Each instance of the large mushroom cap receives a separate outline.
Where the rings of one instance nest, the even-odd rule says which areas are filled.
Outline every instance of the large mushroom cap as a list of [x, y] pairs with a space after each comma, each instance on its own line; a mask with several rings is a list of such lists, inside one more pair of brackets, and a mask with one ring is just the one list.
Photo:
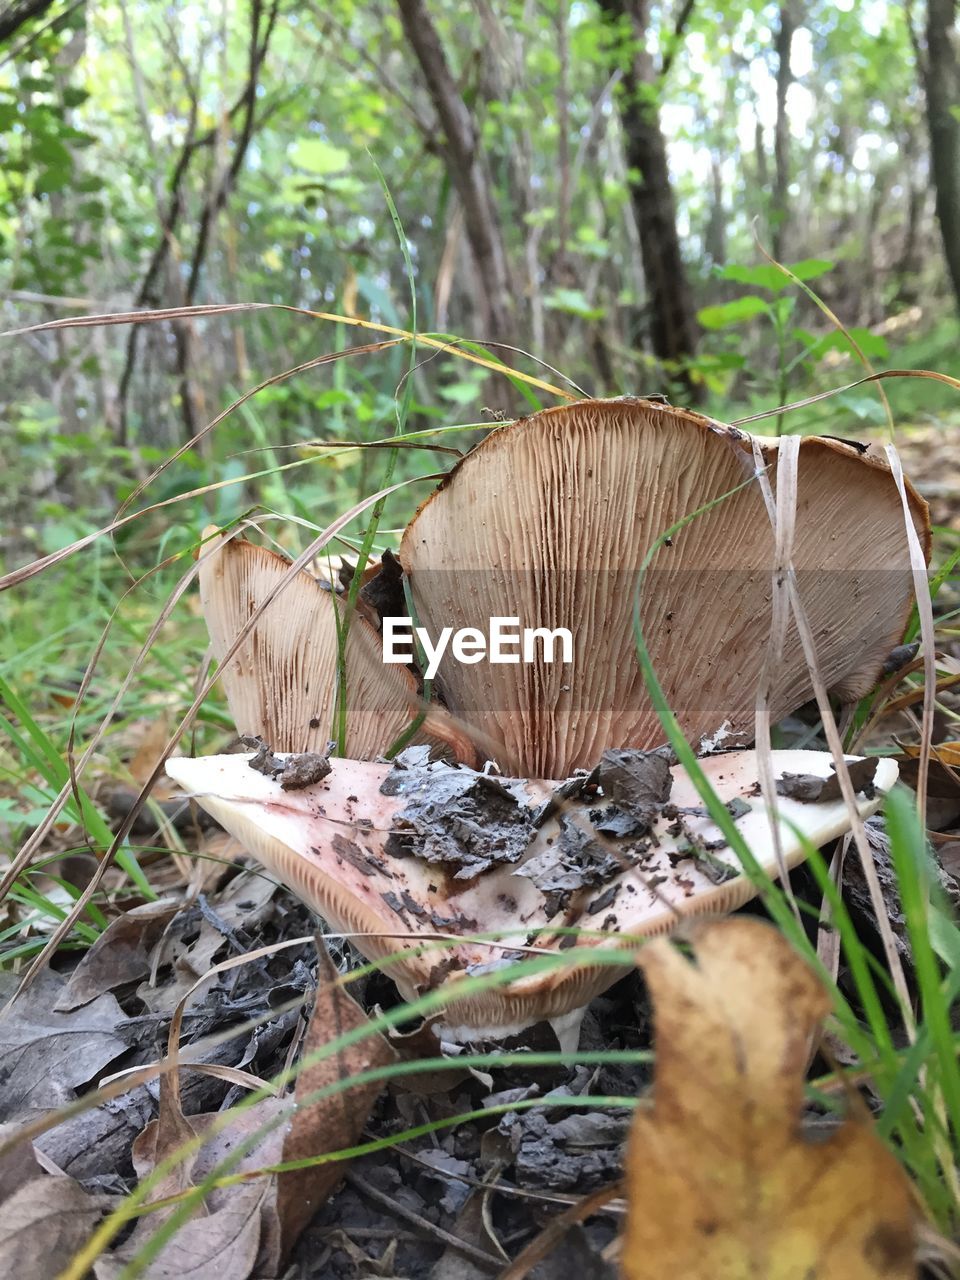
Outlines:
[[[483, 775], [436, 765], [413, 775], [407, 791], [390, 786], [391, 765], [342, 759], [332, 761], [328, 777], [300, 791], [284, 791], [278, 781], [252, 769], [247, 755], [168, 759], [167, 772], [267, 868], [372, 960], [392, 959], [388, 970], [406, 999], [441, 986], [448, 991], [447, 1018], [468, 1039], [485, 1034], [504, 1035], [537, 1021], [559, 1018], [585, 1005], [631, 967], [576, 963], [577, 946], [633, 949], [650, 936], [671, 932], [689, 916], [727, 913], [753, 897], [757, 890], [702, 809], [694, 784], [679, 765], [671, 769], [670, 804], [687, 814], [679, 831], [673, 809], [655, 818], [649, 839], [607, 838], [595, 858], [611, 857], [599, 880], [588, 877], [557, 899], [553, 889], [563, 882], [563, 869], [549, 864], [564, 836], [584, 832], [593, 843], [595, 800], [570, 800], [531, 831], [529, 843], [506, 860], [464, 878], [462, 865], [427, 860], [413, 849], [399, 855], [391, 841], [408, 829], [409, 806], [438, 770], [440, 780], [508, 789], [523, 807], [538, 812], [556, 784], [534, 780], [483, 780]], [[741, 835], [762, 868], [772, 877], [778, 873], [769, 812], [759, 794], [756, 752], [744, 751], [711, 757], [700, 762], [714, 791], [730, 807]], [[583, 929], [559, 967], [458, 999], [456, 984], [466, 975], [503, 957], [503, 949], [476, 940], [476, 935], [504, 931], [505, 945], [560, 951], [559, 925]], [[850, 813], [840, 798], [807, 803], [784, 796], [778, 800], [778, 822], [785, 866], [801, 862], [808, 842], [819, 846], [850, 828]], [[817, 751], [774, 751], [774, 772], [829, 779], [832, 758]], [[875, 811], [898, 775], [895, 761], [877, 760], [871, 795], [857, 798], [861, 816]], [[454, 940], [453, 947], [424, 947], [439, 934]], [[496, 848], [497, 830], [479, 848]]]
[[[303, 570], [291, 577], [289, 562], [273, 551], [237, 537], [209, 536], [217, 531], [208, 529], [199, 571], [201, 601], [215, 657], [220, 663], [257, 609], [276, 591], [222, 672], [222, 682], [238, 734], [260, 737], [276, 751], [324, 752], [332, 736], [337, 685], [338, 633], [344, 626], [344, 603]], [[369, 760], [386, 752], [424, 711], [413, 676], [404, 667], [382, 663], [380, 637], [360, 613], [350, 618], [344, 650], [346, 671], [346, 755]], [[473, 745], [440, 708], [429, 706], [413, 741], [434, 744], [450, 751], [456, 759], [473, 762]]]
[[[573, 664], [547, 663], [538, 644], [535, 663], [462, 665], [448, 657], [436, 678], [448, 708], [476, 730], [478, 743], [507, 772], [550, 778], [592, 765], [607, 746], [653, 746], [663, 738], [636, 659], [631, 609], [637, 572], [654, 541], [677, 521], [741, 485], [754, 471], [751, 437], [689, 412], [639, 399], [584, 402], [542, 412], [495, 432], [457, 466], [407, 527], [400, 550], [420, 622], [433, 636], [444, 627], [476, 627], [486, 634], [492, 617], [519, 618], [519, 627], [569, 628], [574, 645]], [[752, 740], [756, 691], [770, 632], [774, 536], [759, 485], [751, 484], [696, 519], [657, 553], [645, 580], [641, 613], [644, 636], [670, 704], [692, 743], [726, 729], [728, 745]], [[873, 685], [886, 658], [902, 635], [913, 592], [902, 502], [885, 460], [837, 441], [806, 437], [800, 444], [793, 559], [825, 683], [844, 700], [856, 700]], [[811, 697], [810, 677], [796, 630], [791, 626], [770, 694], [770, 716], [780, 718]], [[912, 517], [928, 556], [930, 539], [926, 503], [908, 486]], [[775, 490], [778, 441], [759, 440]]]

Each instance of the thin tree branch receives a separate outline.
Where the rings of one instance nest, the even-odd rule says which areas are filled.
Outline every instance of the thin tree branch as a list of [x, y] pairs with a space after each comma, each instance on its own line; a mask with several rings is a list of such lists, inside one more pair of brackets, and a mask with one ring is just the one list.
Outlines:
[[[261, 0], [253, 0], [247, 76], [242, 91], [225, 113], [225, 122], [231, 122], [242, 111], [243, 117], [230, 166], [206, 200], [202, 211], [182, 301], [190, 303], [195, 299], [213, 220], [224, 206], [244, 162], [254, 130], [259, 77], [278, 15], [279, 0], [273, 0], [264, 25]], [[184, 211], [184, 184], [194, 155], [218, 141], [218, 126], [197, 135], [198, 102], [195, 94], [191, 94], [190, 113], [185, 140], [168, 181], [169, 201], [166, 211], [160, 213], [161, 235], [137, 293], [135, 304], [137, 308], [158, 304], [161, 300], [157, 285], [170, 251], [176, 247], [176, 229]], [[188, 388], [189, 337], [184, 324], [176, 326], [177, 364], [185, 423], [192, 436], [192, 406]], [[138, 330], [135, 326], [129, 334], [125, 362], [118, 390], [122, 433], [126, 436], [126, 405], [136, 359]], [[270, 112], [262, 112], [261, 123]]]
[[468, 239], [484, 293], [488, 323], [496, 340], [508, 340], [513, 328], [512, 302], [506, 253], [493, 199], [484, 169], [472, 116], [454, 80], [437, 30], [423, 0], [397, 0], [405, 35], [416, 56], [444, 134], [444, 151], [451, 177], [462, 203]]
[[55, 0], [11, 0], [0, 13], [0, 44], [14, 35], [25, 25], [34, 19], [43, 16], [52, 6]]
[[262, 13], [261, 0], [253, 0], [251, 19], [251, 35], [247, 82], [239, 100], [243, 105], [243, 122], [235, 144], [231, 163], [224, 178], [215, 186], [213, 195], [204, 208], [192, 259], [186, 292], [188, 301], [192, 303], [195, 297], [212, 221], [224, 206], [242, 167], [254, 132], [257, 88], [260, 74], [278, 14], [279, 0], [273, 0], [267, 15], [265, 28], [261, 36], [259, 29]]
[[[55, 14], [46, 21], [27, 33], [21, 41], [8, 50], [0, 60], [0, 67], [19, 58], [23, 52], [29, 48], [40, 35], [64, 22], [76, 10], [85, 6], [87, 0], [74, 0], [63, 10]], [[49, 0], [48, 7], [52, 4], [54, 0]]]
[[661, 79], [665, 79], [669, 73], [681, 44], [684, 33], [695, 6], [695, 0], [685, 0], [676, 17], [669, 43], [664, 52], [659, 73]]

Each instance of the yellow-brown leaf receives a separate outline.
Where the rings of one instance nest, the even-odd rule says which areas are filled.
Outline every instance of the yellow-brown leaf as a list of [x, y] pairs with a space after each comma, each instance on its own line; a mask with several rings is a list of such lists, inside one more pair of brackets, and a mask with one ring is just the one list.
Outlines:
[[637, 1112], [627, 1156], [628, 1215], [621, 1266], [626, 1280], [889, 1280], [915, 1278], [913, 1197], [905, 1174], [862, 1116], [848, 1119], [823, 1142], [808, 1142], [799, 1127], [804, 1075], [811, 1038], [829, 1008], [829, 997], [814, 974], [771, 926], [746, 919], [711, 923], [696, 934], [692, 963], [665, 939], [646, 946], [641, 959], [655, 1006], [657, 1059], [653, 1110]]

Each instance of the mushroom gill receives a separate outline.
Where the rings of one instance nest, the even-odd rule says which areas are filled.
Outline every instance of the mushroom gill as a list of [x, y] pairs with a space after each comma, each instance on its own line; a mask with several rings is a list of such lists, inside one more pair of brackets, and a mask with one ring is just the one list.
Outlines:
[[[279, 587], [223, 669], [221, 679], [238, 734], [260, 737], [277, 752], [324, 752], [331, 737], [337, 689], [338, 627], [343, 625], [343, 605], [304, 570], [290, 577], [290, 564], [279, 554], [245, 540], [206, 530], [199, 571], [201, 603], [215, 657], [220, 663], [260, 605]], [[411, 741], [439, 746], [458, 760], [474, 762], [475, 753], [469, 740], [439, 706], [423, 707], [413, 676], [405, 668], [382, 663], [378, 634], [361, 614], [353, 613], [344, 649], [346, 673], [346, 754], [357, 759], [371, 759], [386, 752], [424, 710], [424, 720]]]
[[[569, 628], [573, 638], [573, 665], [545, 661], [542, 645], [533, 663], [442, 663], [436, 681], [446, 704], [462, 723], [476, 727], [477, 744], [509, 774], [563, 778], [579, 767], [591, 767], [606, 747], [650, 747], [663, 739], [636, 657], [632, 612], [636, 576], [650, 547], [677, 521], [729, 493], [658, 550], [645, 576], [641, 607], [643, 634], [664, 691], [688, 739], [694, 744], [723, 730], [725, 746], [753, 738], [756, 691], [770, 632], [774, 534], [758, 484], [743, 485], [755, 469], [750, 436], [693, 413], [642, 399], [590, 400], [541, 412], [496, 431], [461, 461], [420, 509], [404, 533], [400, 552], [421, 626], [434, 635], [443, 627], [488, 629], [491, 617], [519, 618], [519, 628]], [[888, 654], [902, 636], [912, 597], [910, 561], [900, 496], [885, 460], [840, 442], [811, 437], [800, 441], [793, 565], [816, 643], [818, 667], [826, 685], [844, 701], [855, 700], [872, 687]], [[770, 692], [770, 717], [776, 721], [811, 697], [811, 678], [792, 622]], [[928, 557], [931, 539], [926, 504], [908, 484], [912, 518]], [[775, 491], [778, 441], [758, 440]]]

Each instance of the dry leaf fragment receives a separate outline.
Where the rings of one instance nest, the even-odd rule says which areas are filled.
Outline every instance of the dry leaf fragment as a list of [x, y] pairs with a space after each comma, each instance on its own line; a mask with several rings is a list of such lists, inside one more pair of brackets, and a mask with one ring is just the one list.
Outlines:
[[915, 1218], [911, 1188], [905, 1174], [862, 1117], [851, 1117], [826, 1140], [811, 1145], [800, 1133], [799, 1122], [809, 1041], [831, 1004], [817, 977], [771, 926], [746, 919], [706, 924], [695, 936], [693, 963], [665, 940], [646, 946], [640, 958], [655, 1005], [657, 1053], [653, 1110], [637, 1112], [627, 1154], [628, 1214], [622, 1261], [624, 1280], [750, 1280], [904, 1280], [914, 1276]]
[[[233, 1192], [220, 1207], [206, 1216], [193, 1219], [182, 1226], [154, 1260], [140, 1274], [147, 1280], [246, 1280], [252, 1273], [258, 1254], [261, 1226], [258, 1210], [267, 1192], [263, 1186], [249, 1184], [229, 1189]], [[118, 1280], [137, 1255], [140, 1245], [159, 1224], [153, 1214], [147, 1220], [150, 1230], [134, 1236], [126, 1246], [112, 1254], [101, 1257], [95, 1265], [96, 1280]]]
[[[16, 1142], [0, 1155], [0, 1204], [28, 1181], [43, 1174], [44, 1170], [37, 1158], [33, 1144], [27, 1139]], [[0, 1143], [6, 1143], [15, 1138], [18, 1131], [17, 1124], [1, 1124], [0, 1129]]]
[[[372, 1033], [341, 1051], [310, 1064], [310, 1056], [335, 1039], [368, 1023], [367, 1016], [339, 983], [339, 976], [318, 940], [320, 950], [317, 995], [300, 1056], [307, 1064], [298, 1076], [294, 1098], [265, 1098], [232, 1116], [228, 1127], [210, 1134], [198, 1151], [174, 1168], [149, 1196], [156, 1201], [198, 1185], [251, 1138], [255, 1141], [230, 1172], [250, 1173], [284, 1162], [318, 1156], [356, 1145], [382, 1086], [379, 1082], [357, 1085], [314, 1102], [307, 1101], [314, 1093], [394, 1060], [396, 1055], [380, 1034]], [[330, 1162], [213, 1189], [206, 1198], [203, 1211], [182, 1226], [144, 1273], [148, 1280], [234, 1280], [276, 1275], [298, 1236], [343, 1177], [345, 1164]], [[134, 1165], [141, 1178], [194, 1137], [215, 1126], [217, 1114], [184, 1116], [171, 1089], [162, 1087], [160, 1116], [145, 1127], [133, 1146]], [[129, 1239], [118, 1249], [97, 1261], [96, 1280], [115, 1280], [171, 1210], [159, 1209], [138, 1223]]]
[[69, 979], [55, 1006], [56, 1011], [65, 1012], [86, 1004], [101, 994], [146, 977], [150, 972], [152, 950], [169, 922], [182, 905], [182, 899], [166, 898], [136, 907], [115, 918], [84, 955]]
[[[297, 1108], [283, 1142], [282, 1160], [291, 1161], [356, 1145], [383, 1084], [379, 1082], [361, 1084], [309, 1104], [307, 1098], [339, 1080], [347, 1079], [395, 1061], [398, 1056], [381, 1034], [372, 1033], [335, 1054], [311, 1063], [310, 1058], [326, 1043], [368, 1023], [368, 1017], [339, 982], [339, 976], [318, 935], [317, 944], [320, 958], [317, 993], [301, 1055], [306, 1065], [297, 1078], [296, 1092]], [[277, 1203], [284, 1257], [317, 1210], [336, 1187], [346, 1171], [343, 1163], [328, 1163], [280, 1174]]]
[[[942, 764], [954, 768], [960, 767], [960, 741], [945, 741], [931, 745], [932, 757]], [[919, 758], [921, 751], [920, 744], [904, 744], [902, 748], [904, 755], [911, 758]]]
[[64, 1176], [39, 1176], [26, 1182], [0, 1206], [0, 1273], [14, 1280], [42, 1279], [59, 1274], [91, 1232], [109, 1202], [106, 1197], [89, 1195], [71, 1178]]
[[60, 1013], [55, 1006], [65, 987], [62, 977], [49, 971], [40, 975], [23, 997], [8, 1005], [0, 1018], [0, 1078], [3, 1082], [0, 1120], [10, 1120], [31, 1112], [52, 1108], [74, 1100], [76, 1089], [94, 1079], [112, 1060], [128, 1050], [127, 1043], [116, 1034], [116, 1029], [126, 1020], [115, 997], [105, 992], [80, 1009]]

